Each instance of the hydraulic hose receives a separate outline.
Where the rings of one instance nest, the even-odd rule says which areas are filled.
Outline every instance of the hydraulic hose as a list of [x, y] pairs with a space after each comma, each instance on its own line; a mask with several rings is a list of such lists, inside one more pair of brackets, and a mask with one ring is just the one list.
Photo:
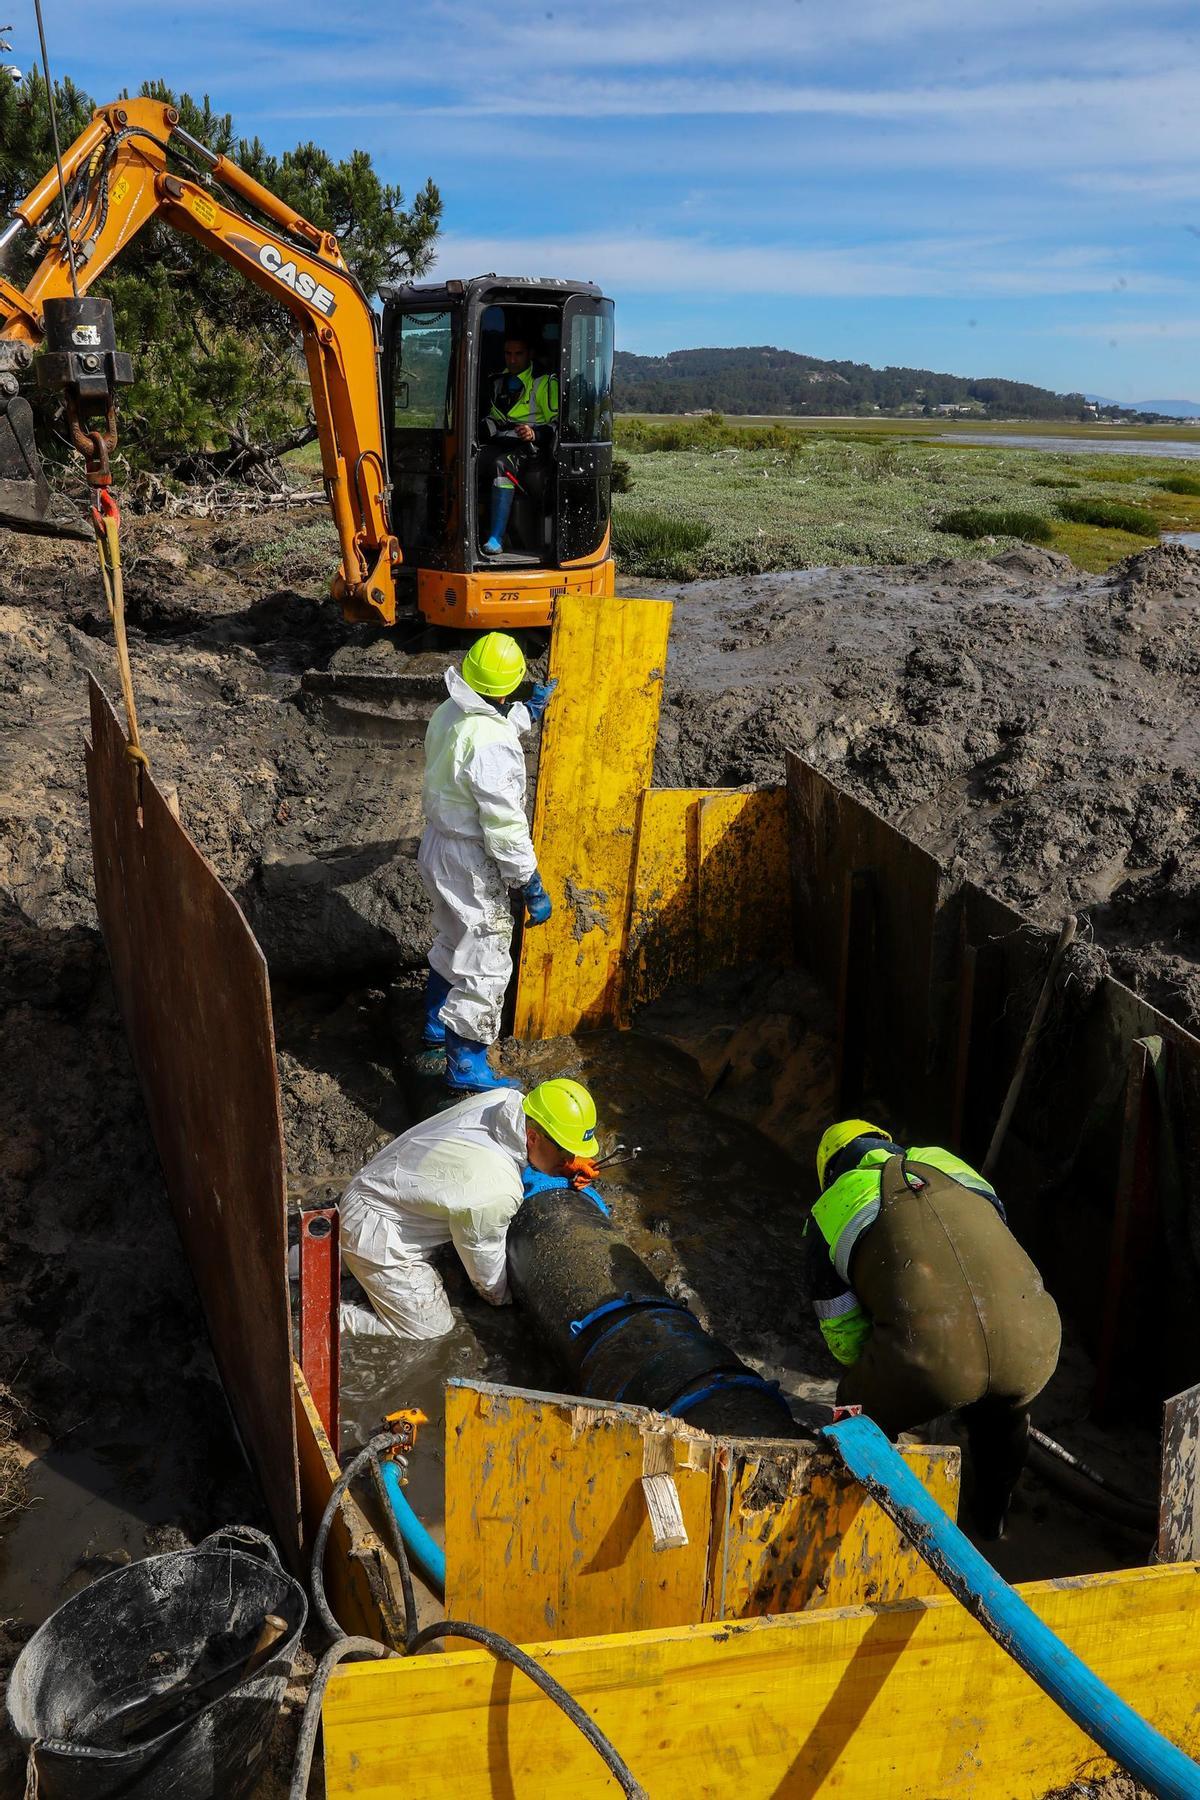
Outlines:
[[1200, 1767], [1123, 1701], [1059, 1639], [979, 1553], [916, 1478], [884, 1434], [867, 1416], [855, 1415], [823, 1428], [821, 1435], [837, 1449], [849, 1470], [897, 1525], [954, 1596], [1001, 1647], [1091, 1739], [1160, 1800], [1200, 1800]]
[[332, 1613], [326, 1598], [323, 1579], [324, 1557], [333, 1518], [343, 1496], [353, 1481], [381, 1451], [395, 1447], [395, 1437], [389, 1430], [375, 1435], [346, 1467], [333, 1487], [321, 1519], [314, 1543], [311, 1564], [311, 1588], [315, 1608], [328, 1634], [336, 1641], [347, 1636]]
[[496, 1633], [470, 1623], [448, 1620], [431, 1624], [417, 1633], [410, 1647], [410, 1654], [418, 1654], [430, 1643], [444, 1637], [464, 1638], [481, 1644], [497, 1657], [512, 1664], [524, 1674], [563, 1711], [605, 1763], [625, 1794], [640, 1800], [649, 1800], [646, 1792], [636, 1780], [621, 1757], [590, 1716], [564, 1687], [524, 1651]]
[[379, 1467], [383, 1489], [399, 1535], [409, 1555], [428, 1586], [433, 1590], [440, 1601], [445, 1598], [446, 1563], [444, 1549], [436, 1542], [416, 1513], [403, 1490], [400, 1466], [392, 1460], [380, 1460]]
[[373, 1639], [342, 1634], [324, 1655], [313, 1677], [302, 1717], [288, 1800], [306, 1800], [325, 1690], [333, 1670], [341, 1661], [353, 1656], [365, 1659], [391, 1657], [398, 1654]]
[[1040, 1477], [1082, 1508], [1097, 1513], [1130, 1530], [1157, 1534], [1158, 1508], [1155, 1502], [1133, 1494], [1112, 1482], [1078, 1458], [1064, 1446], [1036, 1428], [1030, 1428], [1030, 1463]]

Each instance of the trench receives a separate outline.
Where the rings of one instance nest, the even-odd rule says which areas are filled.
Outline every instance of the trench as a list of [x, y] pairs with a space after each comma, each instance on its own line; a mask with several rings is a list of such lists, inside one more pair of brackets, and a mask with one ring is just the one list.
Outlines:
[[[812, 1316], [801, 1239], [811, 1184], [812, 1157], [833, 1105], [833, 1020], [820, 990], [801, 970], [758, 967], [720, 973], [696, 987], [676, 989], [642, 1012], [628, 1032], [602, 1031], [529, 1044], [506, 1042], [497, 1061], [526, 1088], [557, 1073], [582, 1080], [598, 1101], [601, 1143], [643, 1147], [636, 1160], [613, 1167], [600, 1184], [622, 1237], [664, 1285], [756, 1372], [778, 1383], [797, 1420], [810, 1431], [828, 1420], [837, 1375]], [[443, 1388], [449, 1378], [475, 1379], [556, 1393], [567, 1387], [560, 1367], [517, 1307], [491, 1308], [474, 1294], [449, 1247], [439, 1263], [456, 1318], [452, 1333], [430, 1344], [342, 1335], [342, 1461], [396, 1408], [418, 1405], [428, 1416], [410, 1464], [408, 1495], [435, 1537], [443, 1540], [445, 1461]], [[980, 1546], [1009, 1581], [1056, 1578], [1145, 1563], [1151, 1552], [1145, 1537], [1066, 1502], [1028, 1469], [1020, 1482], [1004, 1542]], [[1106, 1432], [1089, 1420], [1092, 1364], [1068, 1318], [1059, 1372], [1034, 1407], [1035, 1423], [1120, 1485], [1153, 1496], [1157, 1489], [1157, 1434], [1150, 1420]], [[387, 1029], [417, 1042], [418, 1014], [415, 990], [390, 1015]], [[942, 1420], [915, 1436], [930, 1442], [962, 1442], [953, 1421]], [[343, 1294], [365, 1299], [347, 1276]]]

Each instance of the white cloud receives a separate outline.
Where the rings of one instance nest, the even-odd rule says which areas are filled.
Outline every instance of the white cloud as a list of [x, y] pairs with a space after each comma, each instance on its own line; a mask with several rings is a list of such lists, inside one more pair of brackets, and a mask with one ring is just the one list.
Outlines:
[[1111, 292], [1119, 281], [1124, 292], [1160, 292], [1184, 285], [1165, 277], [1123, 274], [1104, 249], [1082, 246], [1032, 253], [991, 239], [921, 240], [847, 248], [795, 247], [777, 244], [732, 245], [690, 237], [640, 234], [583, 236], [472, 236], [448, 233], [440, 244], [438, 277], [519, 270], [597, 281], [610, 291], [647, 294], [788, 295], [798, 298], [867, 296], [872, 297], [1006, 298]]
[[1089, 322], [1055, 328], [1054, 334], [1108, 341], [1200, 341], [1200, 316], [1157, 320], [1127, 320], [1104, 323]]

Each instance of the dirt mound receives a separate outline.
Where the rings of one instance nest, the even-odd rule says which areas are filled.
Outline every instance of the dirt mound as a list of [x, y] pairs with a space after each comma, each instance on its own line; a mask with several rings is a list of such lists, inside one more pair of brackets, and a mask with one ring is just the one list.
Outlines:
[[990, 559], [990, 565], [1010, 575], [1053, 582], [1070, 579], [1076, 572], [1070, 558], [1064, 553], [1023, 543]]
[[1171, 599], [1195, 602], [1200, 600], [1200, 553], [1180, 543], [1164, 543], [1126, 558], [1110, 571], [1106, 583], [1128, 601]]
[[1170, 544], [1129, 557], [1109, 578], [1085, 578], [1053, 553], [1021, 548], [989, 563], [934, 562], [917, 569], [814, 570], [672, 590], [676, 607], [655, 778], [660, 785], [735, 785], [782, 780], [786, 750], [794, 750], [981, 884], [1048, 923], [1080, 909], [1115, 973], [1183, 1022], [1200, 1029], [1200, 935], [1195, 924], [1200, 886], [1200, 718], [1196, 698], [1200, 661], [1191, 596], [1200, 594], [1200, 554]]

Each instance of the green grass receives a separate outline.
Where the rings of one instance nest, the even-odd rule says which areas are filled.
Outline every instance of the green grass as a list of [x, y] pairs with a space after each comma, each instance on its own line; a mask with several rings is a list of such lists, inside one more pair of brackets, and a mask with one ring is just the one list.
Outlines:
[[1159, 524], [1153, 513], [1147, 509], [1126, 503], [1097, 497], [1093, 498], [1070, 498], [1059, 501], [1059, 511], [1064, 518], [1075, 523], [1122, 531], [1138, 536], [1157, 539], [1159, 532]]
[[619, 566], [646, 576], [673, 579], [689, 579], [699, 572], [698, 555], [712, 536], [711, 527], [704, 522], [641, 508], [615, 506], [613, 518], [613, 550]]
[[[1018, 435], [1025, 437], [1063, 437], [1101, 440], [1112, 444], [1143, 440], [1200, 443], [1200, 426], [1176, 424], [1130, 426], [1091, 422], [929, 418], [917, 414], [901, 416], [867, 415], [724, 415], [718, 415], [729, 428], [778, 426], [826, 434], [897, 434], [939, 439], [952, 438], [959, 434]], [[688, 415], [620, 413], [617, 420], [618, 436], [628, 422], [675, 425], [694, 422]]]
[[1029, 543], [1050, 544], [1054, 535], [1052, 523], [1042, 515], [1011, 508], [993, 508], [971, 507], [952, 511], [937, 522], [935, 529], [973, 541], [986, 538], [1010, 537]]
[[1173, 495], [1200, 497], [1200, 478], [1183, 475], [1178, 475], [1154, 483], [1158, 488]]
[[[1019, 537], [993, 528], [983, 537], [957, 541], [936, 527], [953, 512], [974, 509], [1002, 515], [1011, 529], [1022, 515], [1049, 522], [1052, 546], [1065, 551], [1084, 569], [1101, 570], [1155, 538], [1159, 529], [1197, 529], [1197, 500], [1164, 492], [1161, 483], [1178, 477], [1178, 465], [1166, 459], [992, 444], [967, 446], [854, 422], [855, 430], [786, 427], [763, 443], [757, 432], [751, 441], [730, 420], [653, 420], [684, 432], [687, 449], [663, 450], [655, 433], [621, 443], [633, 469], [635, 495], [614, 505], [618, 566], [625, 574], [650, 576], [661, 565], [634, 539], [622, 549], [621, 520], [625, 508], [710, 528], [706, 542], [671, 557], [672, 575], [739, 575], [828, 564], [918, 562], [950, 554], [983, 559], [1013, 545]], [[1086, 505], [1102, 507], [1105, 521], [1139, 511], [1138, 533], [1052, 515], [1076, 499], [1086, 479]]]

